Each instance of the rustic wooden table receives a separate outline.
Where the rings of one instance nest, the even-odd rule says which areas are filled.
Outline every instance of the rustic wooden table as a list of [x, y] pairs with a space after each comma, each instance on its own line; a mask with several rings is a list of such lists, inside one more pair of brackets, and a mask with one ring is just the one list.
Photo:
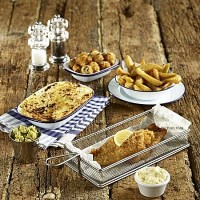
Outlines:
[[[30, 59], [30, 48], [27, 44], [29, 36], [27, 32], [28, 27], [38, 21], [46, 24], [56, 13], [69, 21], [69, 30], [70, 36], [67, 42], [67, 54], [72, 57], [83, 51], [89, 51], [96, 48], [102, 51], [111, 50], [122, 60], [127, 53], [138, 62], [143, 58], [150, 62], [164, 63], [171, 62], [174, 70], [182, 76], [186, 89], [185, 97], [175, 102], [164, 105], [178, 113], [192, 122], [191, 131], [189, 137], [190, 147], [158, 163], [160, 167], [166, 168], [171, 173], [171, 180], [167, 187], [165, 194], [161, 197], [155, 199], [163, 199], [172, 200], [183, 199], [192, 200], [200, 198], [200, 163], [199, 110], [200, 94], [199, 85], [200, 75], [199, 71], [200, 53], [200, 0], [108, 0], [92, 0], [88, 1], [82, 0], [33, 0], [0, 0], [0, 82], [1, 86], [0, 95], [0, 114], [5, 113], [19, 104], [24, 98], [45, 85], [56, 81], [67, 80], [76, 81], [59, 66], [52, 65], [48, 71], [37, 73], [31, 72], [28, 67]], [[30, 164], [17, 164], [14, 159], [12, 147], [7, 134], [0, 132], [0, 199], [82, 199], [86, 200], [109, 199], [117, 200], [130, 199], [145, 199], [139, 192], [138, 188], [132, 176], [126, 178], [102, 189], [98, 188], [67, 167], [50, 168], [45, 165], [44, 160], [49, 156], [63, 154], [63, 149], [51, 148], [38, 151], [37, 162]], [[78, 137], [79, 138], [121, 120], [149, 109], [152, 106], [138, 105], [129, 103], [113, 98], [111, 103]], [[115, 74], [114, 71], [106, 77], [87, 84], [95, 90], [96, 94], [107, 96], [109, 95], [107, 87], [108, 83]]]

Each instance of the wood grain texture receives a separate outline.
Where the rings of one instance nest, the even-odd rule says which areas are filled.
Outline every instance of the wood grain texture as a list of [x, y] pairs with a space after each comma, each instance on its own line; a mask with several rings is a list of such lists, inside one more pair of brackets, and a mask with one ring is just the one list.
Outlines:
[[28, 29], [28, 26], [32, 25], [32, 23], [35, 23], [38, 19], [39, 12], [40, 8], [40, 4], [41, 0], [30, 1], [28, 0], [20, 0], [18, 1], [14, 1], [13, 8], [10, 25], [9, 30], [9, 34], [26, 34]]
[[[25, 97], [27, 82], [27, 66], [28, 61], [26, 51], [26, 38], [19, 36], [10, 36], [6, 37], [1, 37], [1, 64], [0, 62], [1, 85], [0, 96], [1, 94], [0, 103], [0, 111], [2, 114], [17, 106]], [[1, 163], [0, 168], [1, 174], [0, 183], [1, 181], [0, 188], [0, 193], [3, 199], [7, 199], [9, 197], [9, 193], [10, 187], [12, 183], [13, 165], [14, 162], [13, 157], [13, 151], [9, 140], [7, 134], [1, 134], [1, 140], [0, 151]], [[25, 51], [22, 51], [23, 48]], [[17, 58], [21, 57], [21, 59]]]
[[[157, 20], [157, 16], [153, 6], [147, 1], [121, 1], [119, 14], [120, 18], [120, 45], [122, 56], [123, 57], [127, 54], [131, 56], [137, 63], [143, 58], [149, 62], [154, 62], [162, 64], [166, 62], [165, 51], [163, 47], [162, 40], [160, 33], [159, 26]], [[194, 191], [192, 187], [190, 187], [192, 184], [190, 168], [189, 169], [188, 163], [181, 163], [181, 160], [177, 159], [178, 156], [185, 157], [187, 158], [187, 152], [182, 152], [171, 157], [177, 162], [174, 167], [177, 169], [175, 166], [180, 166], [184, 169], [185, 177], [179, 180], [180, 185], [176, 187], [179, 189], [177, 190], [172, 187], [174, 181], [172, 178], [172, 185], [169, 185], [167, 190], [171, 192], [166, 192], [164, 197], [167, 199], [175, 199], [178, 197], [181, 199], [187, 198], [192, 200], [194, 197]], [[122, 185], [120, 181], [112, 186], [112, 191], [113, 199], [120, 199], [123, 193], [125, 196], [124, 199], [132, 199], [132, 196], [137, 196], [136, 199], [145, 199], [139, 194], [137, 189], [125, 194], [124, 193], [125, 189], [128, 184], [129, 179], [127, 177], [127, 184], [122, 183]], [[121, 119], [124, 114], [126, 115], [124, 116], [130, 115], [131, 106], [127, 110], [127, 115], [124, 113], [125, 109], [123, 108], [118, 108], [116, 114], [114, 108], [111, 112], [113, 116], [112, 121]], [[175, 170], [171, 172], [172, 176], [176, 176], [176, 172]], [[162, 166], [166, 161], [161, 162], [157, 164]], [[133, 110], [138, 107], [134, 105], [132, 107]], [[177, 107], [170, 106], [176, 110], [177, 110]], [[168, 169], [167, 164], [166, 164], [165, 168]], [[178, 193], [181, 189], [181, 195]], [[107, 35], [108, 40], [111, 39]], [[145, 108], [149, 108], [146, 105]], [[107, 112], [107, 113], [109, 117], [109, 112]], [[133, 111], [132, 114], [136, 114]], [[187, 181], [190, 180], [190, 183]], [[187, 182], [188, 184], [184, 184]], [[141, 106], [140, 109], [141, 112]]]
[[[0, 102], [0, 114], [4, 113], [18, 105], [24, 98], [44, 86], [55, 81], [69, 80], [73, 82], [78, 82], [69, 74], [62, 70], [62, 66], [50, 64], [50, 70], [39, 73], [29, 71], [30, 47], [26, 44], [29, 37], [27, 32], [28, 26], [40, 21], [44, 24], [57, 13], [69, 21], [69, 39], [67, 43], [67, 53], [71, 58], [83, 51], [88, 52], [95, 48], [101, 51], [113, 51], [119, 59], [123, 59], [126, 54], [130, 55], [135, 61], [140, 62], [143, 57], [148, 62], [164, 63], [168, 61], [172, 63], [173, 70], [180, 74], [186, 87], [186, 95], [178, 101], [164, 105], [190, 120], [192, 124], [189, 140], [191, 144], [190, 148], [158, 163], [158, 165], [167, 169], [171, 175], [171, 180], [164, 195], [154, 199], [178, 200], [193, 200], [200, 198], [200, 161], [199, 116], [199, 82], [200, 78], [199, 65], [200, 43], [199, 39], [200, 33], [200, 0], [116, 0], [93, 0], [89, 1], [83, 0], [38, 0], [34, 1], [26, 0], [2, 1], [0, 11]], [[53, 199], [74, 200], [78, 199], [91, 200], [100, 200], [147, 199], [140, 194], [132, 175], [101, 190], [75, 172], [65, 166], [54, 168], [46, 166], [44, 160], [50, 156], [63, 154], [65, 150], [57, 148], [40, 149], [35, 163], [25, 165], [17, 164], [14, 159], [11, 144], [6, 133], [0, 133], [0, 198], [8, 200], [17, 199]], [[151, 106], [136, 105], [121, 101], [113, 97], [111, 103], [77, 138], [81, 137], [151, 108]], [[85, 84], [93, 88], [96, 94], [110, 96], [106, 86], [115, 74], [115, 69], [109, 75], [96, 81]], [[52, 53], [48, 47], [48, 56]]]
[[[5, 35], [7, 34], [9, 29], [10, 23], [12, 17], [13, 7], [14, 2], [10, 1], [1, 1], [0, 14], [0, 31], [1, 29], [0, 34], [0, 38], [1, 36], [1, 35]], [[5, 13], [5, 9], [6, 7], [6, 11]]]
[[169, 62], [173, 62], [174, 69], [180, 73], [186, 86], [186, 94], [183, 100], [179, 103], [175, 109], [183, 116], [188, 119], [192, 122], [191, 130], [189, 138], [191, 145], [189, 149], [189, 159], [191, 163], [191, 168], [193, 173], [192, 178], [196, 186], [197, 191], [196, 195], [199, 196], [200, 188], [200, 144], [200, 140], [198, 135], [199, 131], [199, 125], [198, 121], [200, 121], [199, 108], [199, 104], [200, 100], [199, 91], [200, 93], [199, 84], [200, 77], [199, 66], [200, 59], [199, 56], [200, 50], [199, 48], [200, 44], [199, 40], [200, 34], [199, 30], [200, 22], [199, 5], [200, 1], [175, 1], [155, 1], [155, 7], [157, 11], [160, 23], [160, 27], [164, 44]]
[[[97, 1], [92, 1], [85, 3], [82, 1], [67, 1], [67, 2], [61, 10], [66, 11], [62, 13], [64, 18], [68, 19], [69, 23], [68, 31], [71, 33], [67, 42], [67, 54], [71, 57], [75, 56], [83, 51], [89, 52], [93, 49], [99, 49], [99, 31], [98, 33], [99, 26], [98, 22], [99, 16], [98, 12], [99, 6]], [[108, 191], [107, 186], [104, 190], [99, 190], [93, 185], [76, 173], [65, 166], [59, 168], [48, 168], [46, 178], [42, 180], [41, 184], [45, 186], [45, 190], [44, 195], [53, 194], [60, 197], [60, 199], [103, 199], [108, 199]], [[100, 129], [105, 126], [104, 117], [104, 112], [102, 112], [89, 127], [86, 128], [77, 138], [88, 134]], [[69, 80], [73, 82], [78, 82], [74, 79], [71, 76], [61, 69], [61, 66], [59, 66], [57, 76], [58, 80]], [[102, 95], [102, 84], [100, 80], [97, 80], [98, 86], [94, 83], [84, 83], [94, 89], [95, 89], [96, 94]], [[63, 150], [54, 149], [50, 149], [49, 156], [64, 154]], [[51, 77], [55, 77], [55, 73], [53, 73]]]

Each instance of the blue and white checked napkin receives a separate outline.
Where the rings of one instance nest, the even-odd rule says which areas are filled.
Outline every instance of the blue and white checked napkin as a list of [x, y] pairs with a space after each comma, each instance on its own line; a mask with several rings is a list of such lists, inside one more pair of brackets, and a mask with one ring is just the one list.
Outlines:
[[[74, 116], [75, 117], [62, 126], [58, 128], [53, 130], [49, 130], [41, 128], [39, 128], [42, 134], [41, 135], [38, 142], [38, 145], [45, 149], [50, 146], [58, 146], [63, 147], [65, 143], [71, 141], [82, 131], [90, 124], [101, 111], [105, 108], [109, 101], [109, 98], [101, 96], [94, 96], [83, 108], [78, 114]], [[31, 123], [24, 117], [18, 114], [16, 108], [0, 116], [0, 130], [4, 132], [9, 132], [9, 130], [20, 125], [31, 125]]]

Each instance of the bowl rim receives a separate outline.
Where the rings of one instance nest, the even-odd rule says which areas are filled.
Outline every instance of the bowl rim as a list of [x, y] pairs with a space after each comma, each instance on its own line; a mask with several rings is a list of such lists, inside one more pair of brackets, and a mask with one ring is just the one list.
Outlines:
[[[137, 170], [134, 176], [134, 178], [137, 183], [138, 184], [142, 186], [152, 188], [159, 187], [165, 185], [167, 185], [170, 180], [170, 175], [168, 171], [163, 168], [161, 169], [163, 169], [167, 172], [167, 176], [166, 181], [165, 179], [162, 183], [156, 184], [148, 184], [141, 181], [138, 177], [138, 172], [142, 169], [144, 169], [142, 168], [138, 170]], [[150, 166], [149, 167], [145, 167], [145, 168], [149, 168], [154, 166]]]
[[112, 70], [119, 66], [120, 62], [120, 60], [116, 58], [116, 60], [114, 64], [107, 68], [99, 71], [100, 72], [91, 73], [93, 74], [84, 74], [76, 72], [71, 69], [70, 70], [69, 64], [72, 59], [71, 59], [68, 61], [62, 64], [63, 69], [68, 72], [69, 72], [74, 75], [82, 77], [93, 77], [104, 73], [105, 72]]
[[173, 88], [175, 84], [173, 84], [170, 86], [162, 90], [156, 91], [144, 91], [136, 90], [132, 88], [128, 88], [120, 84], [117, 80], [117, 74], [115, 77], [115, 80], [119, 85], [121, 87], [124, 89], [126, 89], [134, 92], [145, 93], [158, 93], [163, 92], [167, 90], [172, 88], [172, 86]]

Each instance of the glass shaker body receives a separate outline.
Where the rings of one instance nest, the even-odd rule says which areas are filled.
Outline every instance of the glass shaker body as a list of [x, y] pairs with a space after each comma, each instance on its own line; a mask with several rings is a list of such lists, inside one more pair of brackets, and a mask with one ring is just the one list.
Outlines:
[[51, 50], [52, 54], [50, 60], [51, 62], [56, 63], [62, 63], [67, 61], [68, 60], [68, 56], [66, 54], [66, 40], [60, 40], [54, 39], [56, 40], [51, 40]]
[[55, 14], [54, 18], [53, 18], [47, 22], [49, 31], [48, 36], [51, 42], [51, 53], [50, 62], [55, 63], [63, 63], [70, 59], [69, 58], [66, 53], [66, 41], [69, 37], [69, 35], [68, 31], [66, 31], [67, 26], [68, 28], [68, 21], [62, 18], [58, 15], [56, 16]]
[[31, 62], [29, 66], [31, 70], [36, 71], [44, 71], [48, 69], [49, 69], [49, 65], [47, 62], [47, 52], [46, 50], [49, 45], [49, 40], [47, 37], [47, 29], [40, 23], [36, 23], [34, 26], [30, 27], [29, 28], [29, 33], [31, 36], [28, 41], [28, 44], [31, 48]]
[[31, 64], [28, 66], [32, 69], [30, 70], [43, 71], [44, 71], [48, 69], [49, 68], [49, 64], [47, 62], [47, 56], [46, 47], [44, 46], [32, 45], [31, 54]]
[[32, 49], [32, 53], [31, 54], [32, 59], [31, 61], [33, 62], [31, 62], [33, 66], [43, 66], [47, 63], [47, 59], [46, 50], [44, 49]]

